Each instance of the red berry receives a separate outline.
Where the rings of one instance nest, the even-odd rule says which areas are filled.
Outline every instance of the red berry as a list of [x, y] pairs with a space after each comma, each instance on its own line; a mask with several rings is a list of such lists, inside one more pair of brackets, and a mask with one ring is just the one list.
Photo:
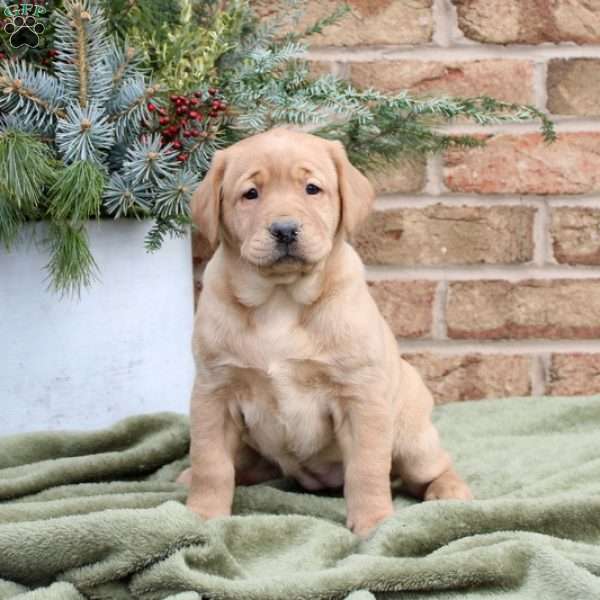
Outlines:
[[216, 110], [212, 110], [209, 112], [209, 116], [214, 118], [218, 116], [218, 112], [214, 111]]
[[178, 100], [178, 96], [174, 94], [170, 96], [171, 103], [172, 102], [176, 102]]
[[195, 129], [191, 129], [190, 131], [190, 135], [193, 137], [198, 137], [200, 133], [199, 130]]
[[211, 87], [211, 88], [208, 89], [208, 93], [211, 95], [215, 95], [217, 91], [216, 89]]
[[176, 110], [176, 114], [181, 115], [187, 112], [187, 109], [183, 106], [179, 106]]
[[0, 60], [4, 60], [6, 57], [6, 55], [4, 53], [0, 52]]
[[199, 115], [198, 111], [192, 110], [189, 113], [189, 117], [192, 119], [198, 119]]
[[200, 101], [196, 98], [191, 98], [189, 101], [190, 104], [194, 106], [198, 104], [199, 102]]
[[157, 109], [156, 105], [152, 103], [148, 103], [147, 106], [148, 110], [151, 112], [155, 111]]
[[203, 94], [201, 93], [203, 92], [197, 91], [192, 94], [197, 98], [201, 98]]
[[167, 115], [167, 111], [163, 108], [159, 108], [158, 111], [158, 113], [162, 116], [163, 116]]
[[223, 111], [226, 110], [227, 106], [227, 104], [225, 102], [221, 101], [220, 105], [219, 110]]
[[177, 160], [181, 162], [185, 162], [187, 160], [188, 156], [186, 153], [182, 153], [177, 156]]
[[186, 138], [189, 138], [191, 136], [191, 132], [189, 130], [185, 130], [182, 135]]
[[177, 140], [173, 142], [172, 146], [176, 149], [181, 149], [182, 147], [182, 143], [179, 141]]
[[159, 119], [159, 124], [161, 125], [165, 125], [169, 123], [170, 121], [169, 117], [164, 116]]
[[214, 100], [211, 105], [214, 110], [218, 110], [221, 106], [221, 102], [218, 100]]

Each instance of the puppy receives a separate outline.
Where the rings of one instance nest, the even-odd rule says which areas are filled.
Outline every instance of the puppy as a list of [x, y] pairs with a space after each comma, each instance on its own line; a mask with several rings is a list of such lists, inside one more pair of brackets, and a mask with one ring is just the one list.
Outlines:
[[347, 509], [347, 526], [363, 537], [393, 512], [390, 477], [399, 477], [409, 492], [424, 499], [470, 499], [470, 490], [454, 470], [431, 421], [432, 397], [414, 368], [400, 358], [396, 341], [367, 289], [363, 264], [346, 238], [365, 220], [375, 198], [369, 181], [348, 161], [343, 145], [303, 133], [277, 129], [248, 138], [215, 155], [209, 172], [193, 196], [192, 219], [216, 250], [206, 269], [192, 337], [197, 370], [191, 401], [191, 467], [179, 480], [190, 485], [187, 507], [204, 518], [230, 515], [235, 484], [250, 484], [283, 475], [296, 479], [307, 491], [343, 486]]

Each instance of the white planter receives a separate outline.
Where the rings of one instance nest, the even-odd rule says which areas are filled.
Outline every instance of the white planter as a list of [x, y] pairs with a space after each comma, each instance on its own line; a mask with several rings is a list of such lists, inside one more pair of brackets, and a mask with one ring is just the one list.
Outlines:
[[151, 223], [122, 220], [91, 222], [88, 228], [92, 253], [100, 269], [100, 279], [78, 299], [63, 298], [47, 289], [45, 266], [49, 258], [39, 243], [20, 244], [8, 254], [0, 246], [0, 435], [31, 430], [84, 429], [103, 427], [127, 415], [159, 411], [187, 412], [194, 370], [190, 344], [193, 319], [193, 287], [191, 245], [189, 239], [167, 239], [160, 251], [150, 254], [145, 251], [143, 241]]

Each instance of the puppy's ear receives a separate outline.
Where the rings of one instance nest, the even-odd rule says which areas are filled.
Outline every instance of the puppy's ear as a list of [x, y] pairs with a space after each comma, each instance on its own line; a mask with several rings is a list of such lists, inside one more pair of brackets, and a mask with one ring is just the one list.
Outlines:
[[222, 198], [222, 184], [225, 168], [225, 151], [217, 151], [213, 157], [210, 168], [205, 177], [196, 189], [191, 200], [191, 213], [192, 221], [197, 227], [200, 232], [208, 241], [213, 249], [218, 244], [221, 200]]
[[337, 171], [339, 192], [342, 206], [342, 225], [348, 235], [352, 234], [356, 229], [367, 217], [375, 200], [375, 192], [369, 180], [357, 169], [350, 163], [342, 143], [338, 141], [331, 141], [330, 145], [332, 157]]

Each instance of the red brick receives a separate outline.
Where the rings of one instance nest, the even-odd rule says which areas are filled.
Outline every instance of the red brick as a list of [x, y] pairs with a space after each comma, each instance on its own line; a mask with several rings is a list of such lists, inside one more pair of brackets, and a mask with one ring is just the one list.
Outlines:
[[577, 194], [590, 193], [600, 190], [600, 134], [587, 132], [559, 134], [558, 141], [551, 144], [545, 143], [539, 134], [491, 136], [484, 148], [447, 152], [444, 174], [445, 185], [452, 191], [494, 194]]
[[436, 284], [432, 282], [420, 281], [390, 281], [369, 282], [369, 288], [371, 293], [395, 335], [409, 338], [429, 336], [432, 328], [432, 313]]
[[600, 43], [600, 4], [593, 0], [452, 0], [457, 8], [459, 27], [468, 38], [484, 43], [507, 44], [537, 44], [547, 42], [574, 42], [580, 44], [591, 44]]
[[547, 107], [553, 114], [588, 116], [600, 116], [600, 60], [583, 58], [581, 59], [557, 59], [549, 62], [547, 80], [548, 96]]
[[450, 283], [447, 304], [447, 335], [452, 338], [495, 339], [517, 339], [530, 338], [553, 339], [592, 339], [600, 336], [600, 280], [528, 280], [515, 283], [498, 280], [458, 282]]
[[529, 395], [531, 391], [530, 378], [530, 358], [523, 356], [470, 354], [466, 355], [445, 355], [427, 353], [423, 354], [407, 354], [403, 357], [421, 373], [427, 386], [432, 393], [437, 404], [457, 401]]
[[374, 212], [354, 240], [354, 244], [366, 264], [400, 265], [404, 266], [454, 264], [504, 264], [530, 261], [533, 257], [533, 237], [532, 232], [535, 209], [529, 207], [507, 206], [486, 207], [448, 206], [439, 204], [421, 209], [417, 208], [394, 209]]
[[430, 61], [403, 60], [391, 62], [385, 61], [361, 63], [350, 63], [350, 73], [353, 83], [363, 88], [370, 87], [389, 92], [396, 92], [407, 90], [419, 95], [442, 95], [467, 96], [488, 95], [504, 101], [520, 103], [530, 103], [534, 102], [533, 79], [533, 65], [529, 61], [519, 60], [483, 60], [449, 63]]
[[560, 207], [552, 209], [551, 216], [551, 233], [555, 258], [559, 263], [587, 265], [600, 265], [600, 209]]
[[[335, 24], [324, 29], [323, 33], [310, 36], [308, 40], [312, 46], [335, 46], [417, 44], [429, 42], [432, 37], [433, 29], [432, 0], [411, 0], [407, 2], [395, 0], [346, 0], [351, 11]], [[308, 2], [305, 6], [305, 11], [300, 24], [295, 30], [302, 30], [317, 20], [330, 15], [342, 4], [339, 0], [321, 0], [317, 2]], [[282, 3], [275, 0], [251, 0], [260, 17], [270, 17], [280, 14]]]
[[583, 395], [600, 394], [600, 354], [572, 353], [574, 354], [552, 354], [551, 359], [548, 393], [552, 395]]
[[426, 160], [422, 157], [415, 157], [401, 162], [389, 170], [367, 173], [368, 177], [374, 186], [377, 193], [413, 193], [422, 191], [426, 181]]

